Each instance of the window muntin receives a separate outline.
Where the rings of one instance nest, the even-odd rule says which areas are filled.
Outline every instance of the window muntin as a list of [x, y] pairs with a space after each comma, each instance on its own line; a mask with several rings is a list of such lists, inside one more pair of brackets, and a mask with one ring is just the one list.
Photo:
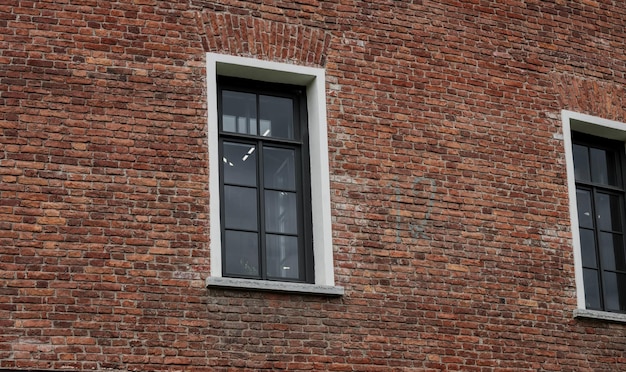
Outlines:
[[220, 78], [218, 82], [219, 137], [221, 163], [220, 176], [220, 192], [222, 200], [222, 272], [229, 277], [303, 282], [314, 283], [312, 260], [310, 190], [308, 179], [308, 147], [306, 111], [306, 98], [302, 87], [264, 83], [240, 79]]
[[626, 248], [624, 238], [625, 194], [623, 177], [624, 155], [624, 143], [578, 133], [572, 133], [572, 149], [576, 190], [576, 200], [578, 215], [578, 226], [582, 263], [585, 298], [586, 309], [626, 313]]

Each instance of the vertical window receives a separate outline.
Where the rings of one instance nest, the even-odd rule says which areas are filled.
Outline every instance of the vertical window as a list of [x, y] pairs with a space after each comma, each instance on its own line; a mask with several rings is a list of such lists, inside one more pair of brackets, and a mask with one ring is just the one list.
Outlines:
[[590, 318], [621, 322], [626, 322], [626, 251], [624, 234], [626, 227], [626, 154], [625, 150], [626, 136], [626, 124], [585, 114], [562, 110], [563, 136], [565, 148], [570, 217], [572, 235], [577, 301], [578, 306], [573, 312], [575, 317]]
[[624, 235], [625, 227], [624, 142], [573, 132], [572, 137], [572, 145], [578, 225], [584, 287], [585, 309], [626, 313], [626, 249]]
[[218, 90], [220, 178], [222, 263], [222, 272], [224, 277], [287, 281], [314, 283], [310, 195], [308, 133], [305, 88], [298, 86], [261, 82], [250, 80], [220, 77], [218, 81]]
[[209, 170], [209, 222], [210, 274], [206, 279], [207, 287], [274, 291], [318, 295], [341, 296], [345, 289], [335, 285], [332, 235], [330, 180], [328, 162], [328, 136], [326, 114], [326, 80], [325, 69], [216, 53], [207, 53], [207, 131]]

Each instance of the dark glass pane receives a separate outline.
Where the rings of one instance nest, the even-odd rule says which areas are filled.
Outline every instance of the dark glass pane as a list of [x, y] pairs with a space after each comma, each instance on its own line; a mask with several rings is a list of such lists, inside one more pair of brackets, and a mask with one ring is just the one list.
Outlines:
[[626, 311], [626, 275], [608, 272], [604, 272], [604, 288], [605, 310], [614, 311]]
[[604, 193], [597, 193], [595, 202], [596, 204], [597, 219], [598, 229], [606, 231], [621, 231], [622, 229], [621, 213], [620, 208], [620, 199], [618, 196]]
[[267, 267], [267, 272], [269, 277], [280, 278], [299, 279], [299, 261], [298, 237], [275, 235], [268, 234], [266, 237]]
[[278, 148], [264, 147], [264, 179], [265, 187], [283, 190], [295, 191], [296, 183], [295, 154], [295, 150]]
[[617, 179], [616, 154], [613, 152], [608, 152], [602, 149], [590, 148], [591, 178], [593, 182], [603, 184], [616, 186], [618, 184]]
[[257, 218], [257, 190], [253, 188], [230, 186], [225, 185], [224, 188], [224, 209], [225, 219], [224, 223], [226, 229], [238, 229], [258, 231]]
[[229, 184], [233, 184], [249, 186], [256, 186], [257, 182], [256, 165], [256, 146], [248, 144], [243, 144], [224, 142], [223, 147], [223, 152], [222, 165], [224, 169], [224, 183]]
[[589, 164], [589, 156], [588, 147], [575, 144], [573, 146], [573, 155], [574, 163], [575, 179], [578, 181], [589, 181], [591, 180]]
[[578, 211], [579, 226], [586, 228], [593, 228], [593, 213], [591, 203], [591, 192], [587, 190], [577, 189], [576, 192], [577, 207]]
[[622, 234], [616, 234], [601, 232], [599, 236], [600, 253], [602, 262], [603, 269], [608, 270], [622, 270], [626, 271], [625, 252], [623, 238]]
[[258, 235], [255, 233], [232, 231], [225, 231], [225, 245], [224, 258], [225, 266], [224, 270], [226, 275], [249, 276], [259, 276], [259, 260]]
[[276, 191], [265, 191], [265, 208], [266, 228], [267, 232], [293, 234], [297, 234], [297, 218], [296, 195], [295, 193]]
[[255, 135], [257, 134], [256, 94], [228, 91], [224, 90], [222, 93], [222, 130], [226, 132], [230, 132]]
[[581, 228], [579, 231], [580, 240], [581, 244], [582, 258], [583, 266], [590, 268], [597, 268], [596, 253], [595, 238], [593, 230], [585, 229]]
[[260, 121], [260, 136], [291, 139], [295, 139], [295, 133], [293, 116], [293, 100], [288, 98], [268, 96], [261, 95], [259, 99], [260, 111], [261, 116]]
[[589, 269], [584, 269], [583, 272], [584, 281], [585, 299], [587, 309], [594, 309], [601, 310], [600, 289], [597, 270]]

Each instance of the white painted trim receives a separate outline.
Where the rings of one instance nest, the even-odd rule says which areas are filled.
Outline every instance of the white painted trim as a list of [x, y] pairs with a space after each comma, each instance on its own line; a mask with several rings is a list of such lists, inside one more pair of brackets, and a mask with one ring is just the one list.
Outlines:
[[574, 312], [574, 317], [578, 318], [582, 318], [602, 320], [612, 321], [615, 322], [626, 323], [626, 314], [601, 311], [593, 310], [580, 309], [576, 309]]
[[210, 228], [210, 246], [211, 276], [222, 277], [221, 254], [220, 206], [219, 189], [219, 165], [218, 127], [216, 123], [218, 122], [217, 100], [217, 78], [216, 65], [215, 61], [209, 62], [207, 56], [206, 80], [207, 78], [207, 95], [208, 141], [209, 175], [209, 192], [210, 204], [209, 208]]
[[236, 289], [248, 289], [266, 291], [294, 293], [330, 296], [341, 296], [345, 293], [343, 287], [286, 282], [281, 282], [271, 281], [216, 277], [208, 277], [206, 281], [207, 287], [213, 288]]
[[579, 235], [579, 226], [577, 206], [572, 144], [571, 137], [571, 133], [573, 130], [606, 138], [626, 141], [626, 124], [585, 114], [578, 113], [566, 110], [562, 110], [561, 115], [562, 119], [564, 143], [566, 160], [567, 180], [569, 200], [570, 217], [575, 267], [575, 278], [577, 294], [577, 306], [578, 308], [574, 314], [577, 317], [588, 317], [593, 318], [614, 320], [619, 319], [626, 320], [626, 316], [601, 311], [587, 310], [585, 304], [585, 299], [583, 275], [581, 245]]
[[278, 82], [306, 86], [309, 131], [312, 210], [315, 286], [335, 286], [334, 277], [330, 199], [330, 182], [329, 177], [326, 110], [325, 69], [309, 67], [213, 53], [207, 53], [207, 92], [209, 165], [210, 217], [210, 241], [211, 273], [206, 284], [222, 276], [221, 265], [220, 209], [219, 200], [219, 159], [218, 152], [217, 75], [231, 76], [271, 82]]
[[585, 309], [585, 301], [582, 260], [580, 240], [578, 227], [579, 225], [577, 207], [575, 180], [571, 134], [571, 129], [570, 122], [572, 113], [566, 111], [562, 111], [563, 136], [564, 142], [566, 160], [567, 182], [569, 201], [570, 220], [572, 236], [575, 270], [575, 279], [577, 294], [577, 305], [578, 309]]
[[321, 68], [313, 83], [307, 86], [307, 100], [309, 131], [309, 140], [311, 183], [311, 199], [313, 227], [314, 263], [315, 283], [319, 285], [334, 286], [334, 266], [333, 259], [330, 196], [330, 190], [326, 110], [325, 73]]

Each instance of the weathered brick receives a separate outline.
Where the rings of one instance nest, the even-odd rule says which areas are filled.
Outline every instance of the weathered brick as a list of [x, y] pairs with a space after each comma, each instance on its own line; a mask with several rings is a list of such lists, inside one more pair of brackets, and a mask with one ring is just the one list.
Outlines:
[[[7, 1], [0, 8], [0, 329], [0, 369], [141, 370], [403, 370], [524, 371], [537, 370], [618, 371], [624, 363], [625, 336], [623, 324], [572, 319], [576, 296], [559, 110], [566, 109], [625, 122], [626, 40], [623, 5], [608, 1], [480, 2], [322, 1], [172, 1], [151, 0], [73, 3], [65, 1], [27, 2]], [[341, 299], [203, 288], [210, 269], [207, 124], [205, 53], [212, 52], [325, 68], [335, 275], [347, 292]]]

